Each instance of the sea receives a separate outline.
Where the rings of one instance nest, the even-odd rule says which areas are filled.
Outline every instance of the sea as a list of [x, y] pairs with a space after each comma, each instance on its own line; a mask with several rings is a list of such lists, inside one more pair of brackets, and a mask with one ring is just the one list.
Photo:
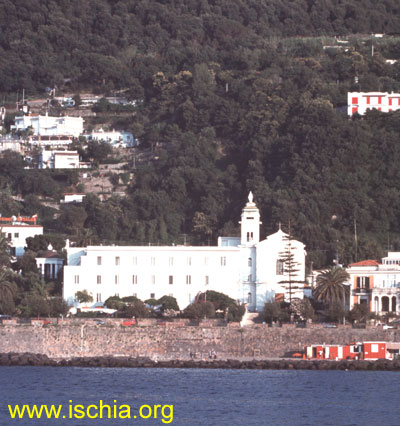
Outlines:
[[[145, 369], [49, 367], [0, 367], [0, 425], [50, 425], [59, 426], [140, 425], [250, 425], [329, 425], [400, 426], [400, 373], [377, 371], [331, 371], [192, 369]], [[32, 411], [30, 419], [26, 408], [21, 419], [15, 409], [17, 404], [21, 411], [24, 404], [31, 408], [35, 403], [39, 410], [42, 405], [48, 408], [53, 404], [59, 411], [58, 418], [46, 418], [43, 406], [40, 420]], [[10, 407], [15, 417], [11, 418]]]

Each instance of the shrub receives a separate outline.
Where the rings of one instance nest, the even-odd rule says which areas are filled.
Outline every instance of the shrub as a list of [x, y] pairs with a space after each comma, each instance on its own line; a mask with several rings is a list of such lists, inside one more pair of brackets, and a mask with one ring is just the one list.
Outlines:
[[184, 311], [184, 317], [192, 319], [201, 319], [206, 317], [209, 318], [214, 318], [215, 316], [215, 308], [213, 303], [208, 301], [206, 302], [202, 302], [198, 303], [198, 302], [193, 303], [187, 307]]

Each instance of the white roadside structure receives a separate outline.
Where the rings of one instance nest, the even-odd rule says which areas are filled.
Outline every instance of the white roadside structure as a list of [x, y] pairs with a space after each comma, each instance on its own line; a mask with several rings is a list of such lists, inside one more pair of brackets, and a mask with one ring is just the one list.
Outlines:
[[[194, 301], [197, 293], [212, 290], [224, 293], [236, 300], [246, 304], [250, 311], [261, 311], [265, 303], [283, 297], [289, 301], [287, 285], [282, 285], [281, 281], [287, 280], [287, 274], [282, 266], [282, 254], [287, 247], [287, 235], [281, 229], [260, 242], [260, 213], [250, 193], [248, 202], [242, 211], [241, 220], [241, 237], [219, 237], [217, 246], [107, 246], [67, 247], [67, 263], [64, 267], [64, 279], [63, 296], [69, 304], [76, 303], [75, 296], [76, 292], [86, 290], [97, 303], [104, 302], [108, 297], [115, 296], [124, 297], [133, 295], [142, 300], [153, 298], [157, 299], [165, 295], [176, 297], [181, 310]], [[305, 248], [303, 243], [291, 239], [291, 249], [298, 272], [291, 278], [304, 281], [305, 275]], [[304, 298], [304, 291], [299, 289], [293, 297]]]

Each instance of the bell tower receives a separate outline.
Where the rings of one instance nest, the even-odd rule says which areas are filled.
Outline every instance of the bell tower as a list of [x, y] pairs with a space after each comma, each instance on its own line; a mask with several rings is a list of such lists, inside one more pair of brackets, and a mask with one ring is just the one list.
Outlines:
[[248, 201], [245, 207], [243, 208], [240, 222], [241, 226], [241, 245], [251, 246], [258, 243], [260, 238], [260, 227], [261, 223], [259, 210], [256, 205], [253, 201], [253, 195], [251, 190], [248, 197]]

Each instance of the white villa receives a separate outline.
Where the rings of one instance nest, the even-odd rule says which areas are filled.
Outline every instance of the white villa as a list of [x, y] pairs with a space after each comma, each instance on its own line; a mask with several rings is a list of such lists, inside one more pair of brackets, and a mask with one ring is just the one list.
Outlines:
[[[37, 235], [43, 235], [43, 226], [34, 224], [28, 224], [18, 220], [19, 219], [15, 217], [10, 223], [5, 223], [3, 224], [0, 220], [0, 232], [8, 239], [10, 246], [11, 250], [11, 254], [18, 257], [23, 256], [25, 252], [26, 240], [29, 237], [33, 237]], [[7, 218], [1, 218], [4, 219], [9, 219]]]
[[114, 129], [111, 131], [106, 131], [101, 128], [97, 131], [92, 131], [91, 133], [83, 135], [88, 140], [104, 141], [109, 143], [113, 145], [120, 145], [124, 147], [131, 147], [139, 145], [137, 141], [131, 132], [123, 131], [115, 131]]
[[35, 136], [66, 136], [79, 137], [83, 132], [83, 117], [71, 117], [67, 116], [59, 117], [49, 116], [46, 112], [46, 115], [27, 115], [15, 117], [15, 125], [10, 127], [13, 130], [25, 130], [31, 127]]
[[349, 282], [351, 290], [350, 301], [350, 310], [356, 304], [364, 304], [368, 305], [370, 311], [379, 314], [384, 314], [390, 312], [400, 314], [400, 252], [388, 252], [388, 256], [384, 257], [380, 263], [375, 260], [365, 260], [358, 262], [352, 264], [346, 269], [350, 276]]
[[[266, 302], [279, 298], [289, 299], [287, 287], [280, 284], [287, 276], [283, 268], [282, 255], [288, 245], [287, 236], [281, 229], [260, 242], [260, 214], [250, 192], [248, 201], [242, 212], [241, 219], [241, 237], [219, 237], [217, 246], [91, 246], [83, 248], [67, 247], [67, 263], [64, 267], [64, 282], [63, 295], [67, 302], [74, 303], [76, 291], [88, 290], [96, 302], [104, 302], [108, 297], [116, 295], [122, 297], [134, 295], [142, 300], [170, 295], [176, 298], [181, 309], [192, 303], [198, 293], [210, 290], [222, 292], [237, 300], [248, 304], [248, 309], [252, 311], [261, 311]], [[290, 240], [291, 249], [298, 272], [292, 278], [299, 280], [305, 280], [305, 245], [298, 241]], [[292, 297], [304, 298], [304, 291], [300, 288]]]
[[80, 168], [80, 160], [79, 155], [77, 151], [62, 151], [48, 150], [44, 150], [40, 153], [39, 164], [39, 168], [42, 169], [48, 168], [53, 169], [61, 169]]

